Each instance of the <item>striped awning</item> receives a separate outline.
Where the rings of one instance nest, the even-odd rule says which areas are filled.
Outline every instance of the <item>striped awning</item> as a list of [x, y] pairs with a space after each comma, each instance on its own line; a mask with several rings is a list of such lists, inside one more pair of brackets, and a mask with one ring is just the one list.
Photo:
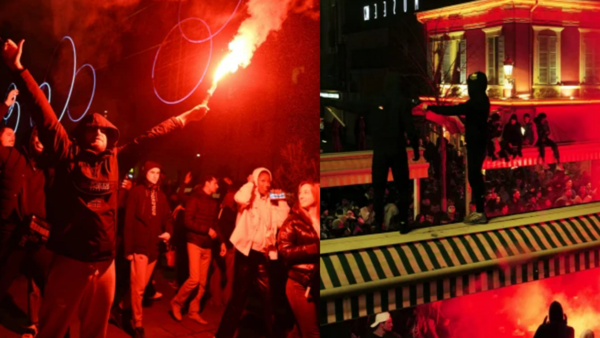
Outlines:
[[[321, 154], [320, 163], [320, 178], [321, 188], [330, 187], [351, 185], [364, 184], [370, 184], [372, 181], [371, 172], [373, 151], [358, 151], [356, 152], [350, 152], [330, 154]], [[424, 160], [423, 155], [418, 162], [412, 161], [413, 155], [412, 149], [407, 149], [409, 161], [409, 174], [411, 179], [426, 178], [428, 174], [429, 163]], [[388, 175], [388, 180], [393, 181], [391, 170]]]
[[589, 213], [584, 215], [505, 228], [499, 228], [445, 237], [345, 251], [322, 253], [320, 261], [321, 287], [320, 323], [323, 325], [431, 302], [584, 270], [600, 266], [600, 213]]

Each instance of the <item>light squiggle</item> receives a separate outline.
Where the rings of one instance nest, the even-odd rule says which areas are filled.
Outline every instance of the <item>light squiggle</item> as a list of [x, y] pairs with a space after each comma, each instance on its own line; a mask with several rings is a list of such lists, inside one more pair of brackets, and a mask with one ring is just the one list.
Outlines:
[[201, 77], [195, 87], [184, 97], [178, 100], [173, 101], [169, 101], [162, 98], [158, 92], [156, 86], [154, 82], [155, 78], [155, 69], [159, 54], [163, 46], [172, 32], [183, 23], [189, 20], [194, 20], [202, 22], [205, 26], [210, 37], [211, 33], [210, 28], [204, 20], [197, 18], [187, 18], [172, 28], [159, 48], [156, 54], [152, 69], [152, 74], [153, 88], [156, 95], [161, 101], [167, 104], [176, 104], [181, 102], [187, 99], [199, 86], [202, 82], [207, 72], [211, 59], [213, 47], [213, 43], [212, 39], [207, 40], [210, 42], [210, 47], [208, 59], [205, 68]]
[[74, 119], [70, 114], [70, 110], [68, 110], [68, 115], [71, 120], [71, 121], [76, 122], [80, 121], [87, 113], [90, 108], [95, 94], [96, 86], [96, 76], [95, 69], [89, 64], [85, 64], [79, 68], [76, 73], [75, 78], [79, 72], [85, 67], [89, 67], [91, 69], [93, 76], [93, 87], [91, 97], [90, 99], [87, 107], [83, 113], [78, 119]]

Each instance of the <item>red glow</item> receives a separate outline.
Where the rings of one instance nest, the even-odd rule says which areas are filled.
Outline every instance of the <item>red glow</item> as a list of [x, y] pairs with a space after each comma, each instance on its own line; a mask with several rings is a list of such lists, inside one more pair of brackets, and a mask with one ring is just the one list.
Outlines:
[[[575, 336], [579, 337], [581, 333], [588, 329], [600, 333], [600, 282], [600, 268], [586, 271], [500, 289], [457, 298], [442, 302], [442, 313], [451, 319], [449, 326], [455, 337], [480, 337], [499, 338], [520, 336], [525, 338], [532, 337], [539, 326], [547, 315], [550, 303], [556, 300], [562, 304], [564, 312], [567, 316], [569, 325], [575, 329]], [[519, 335], [520, 330], [524, 335]]]

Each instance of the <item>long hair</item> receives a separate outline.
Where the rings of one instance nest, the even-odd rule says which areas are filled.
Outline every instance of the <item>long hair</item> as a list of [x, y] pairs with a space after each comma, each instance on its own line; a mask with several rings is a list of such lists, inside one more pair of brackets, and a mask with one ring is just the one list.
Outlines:
[[[315, 202], [317, 210], [317, 214], [320, 215], [320, 184], [315, 182], [309, 181], [303, 181], [298, 187], [298, 196], [302, 187], [307, 184], [311, 186], [311, 192], [315, 200]], [[296, 209], [297, 209], [299, 213], [301, 213], [308, 218], [312, 220], [310, 216], [306, 210], [300, 206], [299, 197], [298, 199]]]

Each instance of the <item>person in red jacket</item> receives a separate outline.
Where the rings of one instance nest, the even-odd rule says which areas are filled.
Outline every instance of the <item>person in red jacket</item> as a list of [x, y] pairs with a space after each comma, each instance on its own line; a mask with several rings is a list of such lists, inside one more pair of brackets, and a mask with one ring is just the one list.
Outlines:
[[200, 182], [202, 189], [196, 192], [187, 200], [185, 208], [185, 226], [187, 230], [186, 236], [189, 261], [189, 277], [179, 290], [171, 302], [171, 308], [173, 316], [177, 321], [182, 321], [181, 308], [194, 289], [198, 286], [198, 292], [190, 304], [189, 311], [189, 318], [201, 324], [209, 324], [199, 315], [200, 303], [205, 291], [208, 272], [211, 263], [212, 255], [211, 249], [213, 240], [218, 239], [221, 247], [220, 256], [224, 257], [227, 251], [222, 235], [217, 230], [219, 203], [212, 195], [216, 193], [219, 187], [217, 180], [214, 176], [208, 175]]
[[297, 323], [302, 338], [320, 337], [320, 331], [318, 322], [317, 307], [319, 300], [319, 280], [318, 275], [320, 244], [320, 185], [316, 183], [304, 182], [299, 186], [298, 201], [278, 233], [278, 252], [288, 267], [288, 278], [286, 286], [286, 293]]
[[209, 109], [204, 105], [199, 105], [189, 111], [165, 121], [128, 143], [118, 146], [119, 130], [103, 116], [96, 113], [85, 116], [73, 131], [74, 141], [66, 132], [36, 81], [20, 62], [24, 41], [17, 46], [13, 41], [7, 40], [1, 50], [3, 61], [20, 79], [18, 87], [31, 94], [35, 105], [31, 111], [34, 123], [38, 126], [40, 140], [56, 163], [55, 178], [49, 197], [48, 218], [53, 227], [46, 247], [56, 253], [48, 278], [40, 315], [40, 331], [37, 338], [55, 338], [64, 336], [74, 315], [78, 315], [81, 322], [79, 336], [89, 338], [102, 338], [106, 336], [108, 322], [115, 289], [115, 267], [116, 229], [119, 169], [119, 158], [133, 158], [139, 151], [138, 146], [184, 127], [187, 123], [201, 120]]
[[142, 326], [142, 302], [145, 289], [155, 268], [159, 253], [161, 242], [167, 242], [171, 237], [173, 225], [170, 208], [165, 194], [160, 189], [160, 179], [162, 168], [157, 162], [146, 161], [142, 169], [142, 182], [132, 189], [128, 197], [125, 215], [124, 244], [124, 252], [127, 260], [131, 261], [130, 284], [130, 296], [124, 299], [124, 308], [131, 308], [133, 312], [134, 338], [144, 338], [144, 330]]

